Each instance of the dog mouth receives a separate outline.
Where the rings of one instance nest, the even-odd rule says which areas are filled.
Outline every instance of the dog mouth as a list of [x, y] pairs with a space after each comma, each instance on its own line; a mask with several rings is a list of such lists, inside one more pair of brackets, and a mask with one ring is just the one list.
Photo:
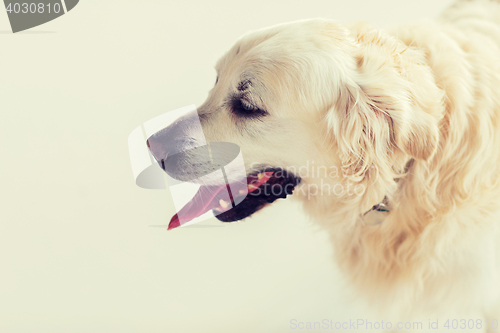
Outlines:
[[[168, 230], [179, 227], [181, 223], [179, 216], [182, 216], [182, 224], [183, 224], [211, 210], [212, 210], [216, 218], [223, 222], [232, 222], [244, 219], [250, 216], [278, 199], [285, 199], [288, 195], [292, 195], [294, 189], [299, 184], [301, 179], [293, 174], [281, 168], [266, 168], [248, 175], [245, 182], [241, 182], [216, 186], [217, 185], [201, 185], [194, 197], [176, 214], [172, 218], [168, 226]], [[230, 202], [226, 201], [228, 191], [229, 193]]]

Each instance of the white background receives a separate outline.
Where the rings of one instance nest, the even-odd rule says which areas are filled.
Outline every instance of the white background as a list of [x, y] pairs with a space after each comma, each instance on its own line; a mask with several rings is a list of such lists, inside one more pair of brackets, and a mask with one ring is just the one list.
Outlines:
[[168, 191], [142, 189], [135, 186], [129, 162], [127, 137], [134, 128], [157, 115], [190, 104], [200, 105], [215, 81], [214, 61], [246, 31], [297, 19], [323, 17], [344, 21], [365, 20], [382, 27], [435, 16], [449, 4], [450, 0], [374, 1], [180, 1], [82, 0], [71, 12], [51, 22], [22, 33], [11, 34], [6, 12], [0, 12], [0, 332], [149, 332], [291, 332], [290, 321], [346, 320], [365, 317], [365, 311], [351, 301], [330, 257], [330, 249], [323, 235], [317, 232], [293, 201], [280, 202], [246, 221], [225, 226], [213, 219], [195, 227], [167, 231], [154, 225], [166, 225], [174, 211]]

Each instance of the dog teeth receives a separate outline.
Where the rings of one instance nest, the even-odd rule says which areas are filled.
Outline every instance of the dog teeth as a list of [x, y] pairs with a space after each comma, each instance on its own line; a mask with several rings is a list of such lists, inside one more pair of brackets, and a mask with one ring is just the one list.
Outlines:
[[257, 188], [257, 187], [252, 184], [249, 184], [248, 187], [249, 190], [253, 190]]
[[257, 175], [259, 180], [260, 180], [264, 177], [264, 173], [260, 173]]
[[222, 199], [220, 199], [219, 203], [222, 208], [225, 209], [229, 206], [229, 203], [225, 201]]

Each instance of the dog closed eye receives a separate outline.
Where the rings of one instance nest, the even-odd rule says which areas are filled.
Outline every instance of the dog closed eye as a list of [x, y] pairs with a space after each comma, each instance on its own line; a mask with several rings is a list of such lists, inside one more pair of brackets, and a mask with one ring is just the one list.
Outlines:
[[238, 97], [234, 97], [231, 102], [231, 109], [234, 114], [241, 117], [253, 118], [260, 117], [268, 115], [267, 111], [261, 109], [251, 103], [245, 99]]

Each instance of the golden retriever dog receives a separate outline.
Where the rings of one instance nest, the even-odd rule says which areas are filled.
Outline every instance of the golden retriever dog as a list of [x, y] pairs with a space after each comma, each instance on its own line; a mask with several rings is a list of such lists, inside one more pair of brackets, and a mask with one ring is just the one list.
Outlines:
[[[218, 78], [206, 101], [197, 110], [207, 142], [230, 142], [238, 145], [244, 157], [250, 192], [240, 204], [227, 210], [227, 202], [203, 207], [219, 212], [218, 219], [228, 222], [246, 218], [277, 199], [293, 194], [292, 199], [300, 200], [318, 227], [328, 232], [338, 265], [354, 288], [384, 314], [401, 318], [442, 318], [475, 323], [472, 328], [461, 326], [453, 331], [486, 332], [500, 319], [500, 2], [492, 0], [457, 1], [435, 21], [403, 26], [387, 31], [378, 30], [364, 23], [343, 24], [323, 19], [304, 20], [275, 26], [246, 34], [217, 62], [216, 69]], [[150, 149], [167, 173], [182, 180], [184, 175], [203, 175], [204, 164], [196, 160], [196, 154], [184, 154], [168, 161], [168, 152], [160, 143], [171, 133], [189, 138], [177, 144], [187, 146], [195, 138], [181, 120], [148, 139]], [[277, 185], [284, 190], [280, 194], [267, 191]]]

